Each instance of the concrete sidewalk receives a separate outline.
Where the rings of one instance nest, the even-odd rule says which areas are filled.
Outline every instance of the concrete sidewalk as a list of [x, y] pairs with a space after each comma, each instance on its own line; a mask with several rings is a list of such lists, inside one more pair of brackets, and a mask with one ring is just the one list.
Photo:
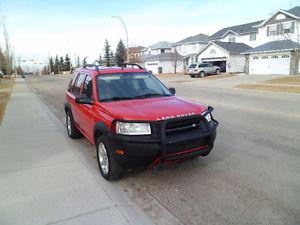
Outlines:
[[95, 166], [95, 161], [76, 146], [76, 142], [69, 140], [65, 134], [63, 126], [36, 94], [31, 91], [23, 79], [17, 79], [16, 84], [10, 99], [0, 130], [0, 224], [8, 225], [13, 224], [27, 225], [44, 224], [130, 224], [151, 224], [142, 211], [134, 205], [123, 190], [119, 187], [118, 183], [108, 183], [101, 177]]

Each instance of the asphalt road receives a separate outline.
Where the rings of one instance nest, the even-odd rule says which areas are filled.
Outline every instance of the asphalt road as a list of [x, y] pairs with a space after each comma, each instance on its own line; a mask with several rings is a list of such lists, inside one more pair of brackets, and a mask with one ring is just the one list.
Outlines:
[[[214, 116], [220, 123], [214, 149], [209, 156], [192, 160], [181, 164], [170, 166], [159, 172], [153, 171], [137, 171], [128, 173], [126, 177], [119, 182], [137, 203], [159, 224], [173, 223], [184, 224], [288, 224], [295, 225], [300, 223], [300, 94], [294, 94], [243, 90], [232, 88], [229, 84], [245, 83], [245, 79], [257, 79], [238, 77], [208, 82], [199, 80], [191, 81], [185, 77], [185, 82], [179, 82], [175, 79], [164, 79], [165, 84], [176, 88], [178, 96], [190, 98], [215, 107]], [[37, 92], [59, 118], [64, 122], [64, 114], [63, 110], [64, 94], [71, 76], [45, 76], [45, 77], [28, 80]], [[94, 147], [88, 143], [84, 138], [77, 142], [90, 154], [94, 157]]]

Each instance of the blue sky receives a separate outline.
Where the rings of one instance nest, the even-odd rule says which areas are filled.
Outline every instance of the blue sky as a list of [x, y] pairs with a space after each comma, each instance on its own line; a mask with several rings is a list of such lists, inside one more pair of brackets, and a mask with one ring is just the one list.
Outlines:
[[[197, 0], [184, 0], [164, 1], [148, 0], [144, 1], [138, 0], [125, 1], [107, 0], [87, 0], [83, 1], [59, 0], [0, 0], [0, 14], [6, 16], [6, 23], [10, 38], [17, 55], [23, 58], [39, 58], [44, 61], [49, 55], [70, 53], [72, 58], [78, 55], [82, 57], [88, 56], [91, 61], [102, 51], [105, 38], [112, 44], [113, 50], [121, 37], [125, 42], [125, 33], [120, 21], [111, 18], [112, 14], [123, 18], [128, 28], [130, 45], [141, 45], [146, 46], [162, 40], [175, 42], [186, 37], [200, 33], [211, 34], [223, 27], [265, 19], [272, 13], [279, 9], [288, 9], [300, 4], [300, 1], [290, 0], [213, 0], [209, 1]], [[1, 29], [0, 38], [0, 44], [3, 43]]]

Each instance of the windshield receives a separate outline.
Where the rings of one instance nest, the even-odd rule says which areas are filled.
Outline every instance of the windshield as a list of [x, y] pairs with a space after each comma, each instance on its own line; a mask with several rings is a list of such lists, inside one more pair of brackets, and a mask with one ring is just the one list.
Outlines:
[[115, 74], [101, 75], [97, 76], [97, 92], [99, 101], [103, 102], [110, 101], [117, 101], [129, 99], [137, 99], [146, 98], [167, 96], [171, 96], [170, 91], [156, 78], [152, 75], [148, 73], [126, 73], [122, 74]]
[[198, 64], [192, 64], [187, 68], [195, 68], [197, 65]]

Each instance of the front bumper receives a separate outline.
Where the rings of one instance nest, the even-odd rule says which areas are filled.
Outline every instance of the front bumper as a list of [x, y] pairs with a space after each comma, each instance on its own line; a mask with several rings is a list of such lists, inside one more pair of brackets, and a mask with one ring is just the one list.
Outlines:
[[[205, 115], [192, 116], [161, 121], [150, 122], [151, 126], [155, 128], [155, 130], [152, 135], [146, 136], [134, 136], [110, 134], [110, 140], [118, 162], [125, 168], [142, 167], [153, 167], [160, 164], [166, 164], [184, 161], [188, 159], [196, 157], [200, 155], [207, 155], [212, 150], [216, 136], [218, 123], [212, 116], [212, 121], [206, 122]], [[168, 124], [180, 122], [189, 119], [195, 119], [193, 118], [201, 120], [201, 125], [199, 128], [190, 130], [180, 133], [168, 134], [167, 130]], [[125, 154], [117, 154], [116, 150], [122, 150]], [[214, 109], [209, 107], [208, 114]]]

